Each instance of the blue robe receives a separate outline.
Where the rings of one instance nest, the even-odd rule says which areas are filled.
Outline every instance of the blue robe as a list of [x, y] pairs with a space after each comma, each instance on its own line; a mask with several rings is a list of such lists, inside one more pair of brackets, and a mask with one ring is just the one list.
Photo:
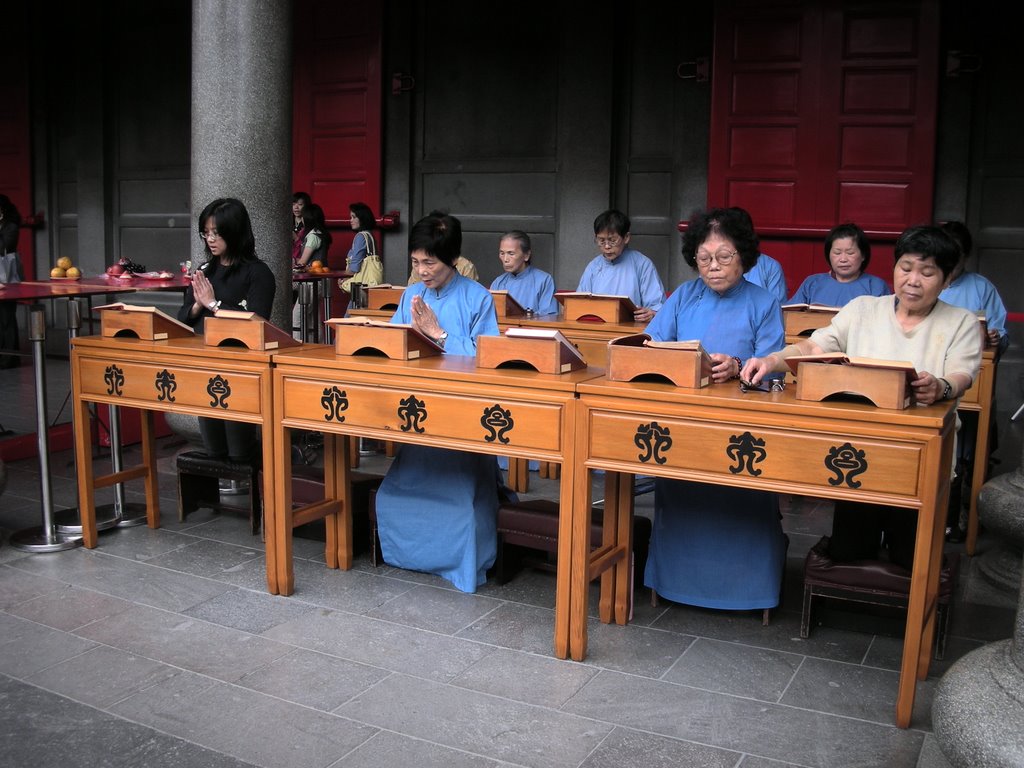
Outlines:
[[880, 297], [891, 294], [891, 290], [885, 281], [873, 275], [863, 273], [855, 280], [846, 283], [838, 281], [828, 273], [820, 273], [808, 276], [786, 304], [804, 303], [838, 307], [845, 306], [851, 299], [864, 295]]
[[492, 282], [490, 289], [508, 291], [509, 295], [522, 307], [539, 315], [558, 314], [558, 304], [554, 297], [555, 287], [553, 278], [547, 273], [528, 264], [518, 275], [506, 272], [500, 275]]
[[949, 304], [967, 309], [974, 312], [984, 312], [988, 330], [998, 331], [1001, 340], [1006, 338], [1006, 308], [994, 285], [982, 275], [970, 272], [964, 272], [939, 294], [939, 299]]
[[764, 288], [782, 304], [788, 295], [784, 273], [781, 264], [769, 255], [760, 253], [754, 267], [744, 275], [745, 279]]
[[[655, 480], [655, 516], [644, 583], [664, 597], [676, 602], [718, 609], [760, 609], [778, 606], [781, 581], [785, 566], [787, 543], [782, 531], [776, 494], [734, 487], [659, 478]], [[783, 318], [778, 302], [766, 290], [743, 279], [721, 296], [698, 279], [678, 287], [646, 330], [655, 340], [699, 340], [708, 351], [745, 358], [767, 354], [784, 347]]]
[[[402, 445], [375, 497], [378, 531], [384, 560], [393, 566], [440, 575], [464, 592], [473, 592], [486, 581], [486, 572], [495, 561], [497, 544], [496, 527], [500, 474], [494, 456], [415, 445]], [[475, 355], [477, 335], [499, 335], [493, 301], [487, 288], [456, 273], [439, 292], [420, 283], [408, 287], [391, 322], [411, 324], [411, 297], [420, 295], [437, 315], [440, 326], [449, 333], [445, 346], [446, 354]]]
[[627, 249], [611, 263], [601, 255], [596, 256], [587, 266], [580, 280], [577, 291], [605, 295], [628, 296], [636, 306], [650, 308], [656, 312], [660, 310], [665, 300], [665, 290], [653, 262], [640, 252], [632, 249]]

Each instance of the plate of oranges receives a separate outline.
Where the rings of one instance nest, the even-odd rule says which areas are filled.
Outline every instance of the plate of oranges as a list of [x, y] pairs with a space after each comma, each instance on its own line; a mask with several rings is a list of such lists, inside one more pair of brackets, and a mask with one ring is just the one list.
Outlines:
[[50, 280], [80, 280], [82, 276], [80, 269], [74, 265], [71, 259], [67, 257], [60, 257], [55, 265], [50, 271]]

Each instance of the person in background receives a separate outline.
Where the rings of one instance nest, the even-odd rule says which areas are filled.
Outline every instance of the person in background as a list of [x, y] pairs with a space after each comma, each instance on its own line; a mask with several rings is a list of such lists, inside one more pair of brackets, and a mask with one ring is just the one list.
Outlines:
[[960, 251], [960, 258], [952, 274], [949, 284], [940, 294], [939, 298], [947, 303], [967, 309], [974, 312], [984, 314], [986, 321], [988, 344], [997, 347], [997, 353], [1000, 357], [1009, 343], [1006, 328], [1006, 308], [993, 283], [979, 273], [966, 271], [967, 262], [973, 249], [973, 239], [969, 230], [961, 221], [948, 221], [940, 226], [957, 244]]
[[550, 275], [532, 265], [532, 248], [529, 236], [522, 231], [513, 230], [502, 235], [499, 246], [499, 256], [504, 272], [493, 281], [490, 287], [492, 291], [506, 291], [521, 306], [529, 312], [539, 315], [558, 314], [558, 305], [554, 297], [555, 287], [553, 279]]
[[[198, 230], [208, 260], [194, 273], [177, 316], [178, 320], [194, 328], [197, 333], [202, 333], [205, 320], [221, 309], [253, 312], [264, 319], [270, 317], [276, 286], [274, 275], [269, 266], [257, 257], [250, 217], [243, 203], [235, 198], [219, 198], [207, 205], [199, 215]], [[199, 426], [206, 453], [211, 457], [255, 466], [260, 462], [259, 428], [254, 424], [200, 417]]]
[[[783, 268], [777, 260], [765, 253], [761, 252], [752, 268], [743, 275], [745, 279], [764, 288], [777, 299], [780, 304], [784, 303], [788, 294]], [[731, 209], [736, 211], [746, 219], [751, 230], [756, 231], [749, 213], [743, 208], [735, 206]]]
[[[985, 277], [975, 272], [966, 272], [966, 265], [973, 248], [973, 239], [969, 230], [961, 221], [948, 221], [940, 226], [958, 245], [960, 256], [949, 283], [939, 295], [940, 301], [985, 315], [988, 346], [996, 347], [996, 363], [1010, 343], [1006, 329], [1006, 308], [994, 285]], [[958, 443], [956, 477], [950, 497], [950, 506], [947, 521], [947, 540], [955, 542], [963, 541], [966, 536], [967, 509], [962, 500], [970, 498], [977, 439], [978, 411], [965, 411], [959, 414], [964, 426]], [[989, 450], [994, 451], [998, 446], [997, 419], [991, 419], [989, 431]], [[961, 481], [966, 492], [961, 491]]]
[[[711, 608], [741, 610], [773, 608], [778, 605], [788, 543], [781, 526], [777, 495], [763, 491], [660, 478], [655, 480], [655, 513], [644, 583], [658, 594], [676, 602]], [[763, 288], [743, 278], [759, 257], [759, 241], [747, 218], [734, 209], [716, 208], [693, 214], [683, 238], [682, 253], [687, 263], [698, 270], [698, 278], [677, 287], [645, 331], [655, 341], [699, 340], [713, 360], [712, 379], [716, 384], [738, 379], [743, 359], [781, 348], [784, 341], [782, 310], [777, 300]]]
[[292, 215], [293, 219], [292, 226], [292, 250], [291, 257], [293, 265], [298, 261], [302, 253], [303, 242], [305, 234], [303, 218], [303, 211], [305, 207], [311, 203], [311, 197], [305, 192], [298, 191], [293, 194], [292, 209]]
[[870, 261], [871, 253], [870, 244], [864, 231], [854, 223], [837, 225], [827, 234], [824, 246], [824, 254], [831, 271], [820, 273], [807, 277], [786, 304], [815, 304], [833, 307], [841, 307], [856, 297], [864, 295], [879, 297], [889, 295], [891, 291], [885, 281], [865, 271]]
[[665, 302], [665, 289], [652, 261], [639, 251], [627, 248], [630, 240], [630, 219], [622, 212], [612, 209], [599, 214], [594, 223], [595, 241], [601, 251], [586, 267], [580, 279], [577, 291], [603, 295], [628, 296], [637, 308], [634, 312], [634, 319], [639, 322], [649, 322]]
[[[392, 566], [441, 575], [462, 592], [473, 592], [484, 583], [497, 554], [497, 515], [501, 477], [495, 456], [416, 445], [402, 445], [376, 495], [377, 524], [383, 558]], [[455, 217], [427, 215], [412, 227], [409, 237], [409, 256], [420, 281], [405, 290], [391, 322], [410, 325], [442, 346], [446, 355], [474, 355], [479, 335], [499, 335], [492, 295], [485, 287], [457, 273], [453, 263], [461, 248], [461, 229]]]
[[296, 269], [304, 270], [314, 261], [320, 261], [325, 265], [332, 238], [326, 225], [324, 212], [320, 205], [310, 203], [303, 208], [301, 231], [304, 233], [302, 240], [302, 246], [299, 259], [295, 263]]
[[353, 273], [352, 277], [339, 280], [341, 290], [350, 294], [352, 284], [357, 283], [366, 286], [374, 286], [383, 282], [383, 267], [372, 232], [376, 225], [376, 220], [372, 211], [366, 203], [357, 202], [350, 204], [350, 225], [355, 234], [352, 244], [346, 258], [346, 270]]
[[[742, 378], [756, 384], [766, 373], [787, 371], [786, 357], [838, 352], [853, 356], [912, 362], [918, 376], [911, 384], [915, 401], [922, 406], [959, 398], [971, 386], [981, 367], [982, 340], [975, 314], [943, 302], [938, 296], [948, 283], [961, 255], [957, 244], [941, 229], [934, 226], [915, 226], [901, 233], [895, 245], [894, 296], [861, 296], [853, 299], [837, 312], [828, 327], [816, 329], [810, 337], [765, 356], [751, 357], [743, 367]], [[908, 569], [912, 568], [917, 519], [902, 508], [837, 501], [833, 519], [833, 532], [828, 546], [833, 561], [877, 560], [882, 548], [890, 561]]]
[[[17, 250], [21, 220], [19, 212], [7, 195], [0, 194], [0, 289], [4, 284], [21, 282], [23, 278], [22, 267]], [[17, 303], [13, 301], [0, 301], [0, 350], [16, 351], [20, 349], [20, 336], [17, 321]], [[20, 366], [20, 356], [12, 354], [0, 354], [0, 368], [13, 368]]]
[[[479, 281], [479, 273], [473, 262], [463, 256], [461, 252], [455, 256], [453, 264], [456, 271], [462, 276], [475, 281]], [[462, 236], [461, 227], [461, 223], [456, 217], [448, 215], [446, 211], [438, 210], [433, 210], [427, 215], [440, 218], [449, 217], [452, 221], [452, 226], [458, 228], [457, 236], [460, 243], [460, 250]], [[417, 284], [421, 278], [413, 265], [408, 282], [409, 286]]]

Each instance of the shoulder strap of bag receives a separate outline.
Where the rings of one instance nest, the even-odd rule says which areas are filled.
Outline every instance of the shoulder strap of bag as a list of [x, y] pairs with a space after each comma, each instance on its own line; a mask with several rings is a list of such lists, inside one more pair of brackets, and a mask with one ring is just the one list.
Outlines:
[[364, 230], [359, 234], [362, 234], [366, 242], [367, 246], [367, 251], [368, 255], [372, 256], [376, 256], [375, 247], [375, 242], [373, 237], [369, 232]]

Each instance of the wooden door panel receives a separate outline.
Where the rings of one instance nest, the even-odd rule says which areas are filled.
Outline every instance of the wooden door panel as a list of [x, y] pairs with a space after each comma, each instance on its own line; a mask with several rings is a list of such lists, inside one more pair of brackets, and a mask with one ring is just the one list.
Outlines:
[[[792, 292], [806, 275], [826, 268], [820, 255], [825, 232], [839, 222], [854, 221], [872, 234], [872, 244], [890, 243], [906, 225], [931, 220], [937, 87], [938, 6], [931, 1], [900, 3], [841, 1], [790, 3], [735, 0], [717, 5], [708, 192], [709, 205], [739, 205], [749, 210], [770, 254], [782, 262]], [[891, 281], [891, 260], [873, 258], [869, 271]]]

